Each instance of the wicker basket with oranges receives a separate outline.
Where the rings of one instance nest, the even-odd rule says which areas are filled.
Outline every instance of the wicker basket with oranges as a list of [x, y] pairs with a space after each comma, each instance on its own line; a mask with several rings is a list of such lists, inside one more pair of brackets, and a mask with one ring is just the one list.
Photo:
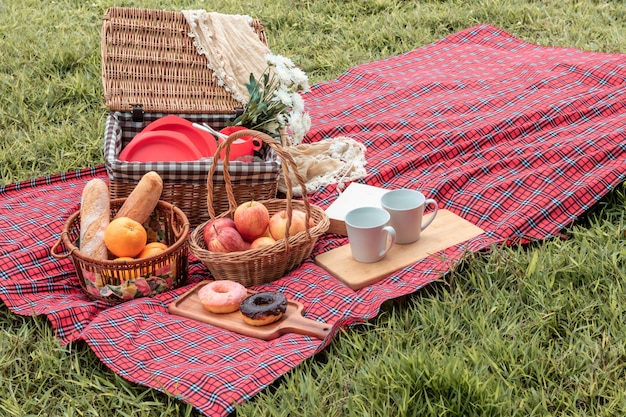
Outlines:
[[[72, 214], [66, 222], [59, 239], [51, 249], [51, 254], [58, 259], [71, 258], [77, 274], [80, 287], [89, 298], [113, 304], [136, 298], [155, 295], [178, 287], [185, 283], [188, 275], [188, 251], [187, 238], [190, 226], [187, 217], [179, 208], [167, 202], [159, 200], [145, 223], [129, 222], [127, 217], [114, 218], [127, 199], [110, 199], [110, 223], [108, 228], [110, 236], [108, 259], [96, 259], [85, 254], [80, 248], [80, 236], [81, 214], [80, 210]], [[60, 253], [61, 243], [68, 251]]]

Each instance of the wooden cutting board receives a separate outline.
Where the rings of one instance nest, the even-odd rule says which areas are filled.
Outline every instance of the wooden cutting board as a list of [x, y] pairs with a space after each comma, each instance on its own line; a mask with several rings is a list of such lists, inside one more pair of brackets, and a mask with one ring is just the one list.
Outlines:
[[394, 272], [439, 251], [463, 242], [484, 233], [480, 228], [449, 211], [444, 209], [440, 209], [434, 221], [422, 232], [419, 240], [411, 244], [403, 245], [395, 244], [381, 261], [373, 263], [361, 263], [353, 260], [349, 244], [318, 255], [315, 259], [315, 263], [324, 268], [332, 275], [356, 291], [379, 281]]
[[[296, 301], [287, 299], [287, 308], [281, 319], [274, 323], [263, 326], [253, 326], [244, 322], [239, 311], [223, 314], [218, 314], [207, 311], [202, 305], [197, 294], [201, 287], [212, 281], [203, 281], [184, 294], [175, 301], [169, 304], [168, 308], [170, 313], [193, 319], [245, 335], [265, 340], [274, 339], [285, 333], [295, 333], [323, 339], [328, 335], [331, 329], [331, 325], [303, 317], [303, 305]], [[255, 292], [249, 290], [250, 295]]]

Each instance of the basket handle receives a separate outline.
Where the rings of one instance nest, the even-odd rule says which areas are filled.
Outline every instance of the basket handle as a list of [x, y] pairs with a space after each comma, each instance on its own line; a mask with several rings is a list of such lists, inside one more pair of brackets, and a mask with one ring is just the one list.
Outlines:
[[[289, 229], [291, 225], [292, 215], [292, 206], [291, 202], [293, 197], [291, 179], [287, 173], [292, 172], [301, 188], [302, 192], [302, 200], [304, 204], [306, 217], [305, 221], [307, 237], [311, 239], [310, 230], [310, 204], [307, 197], [305, 182], [301, 174], [298, 172], [296, 163], [290, 153], [285, 150], [282, 144], [270, 136], [262, 132], [253, 130], [240, 130], [233, 133], [219, 145], [214, 155], [213, 162], [218, 161], [222, 150], [225, 149], [225, 155], [222, 161], [223, 165], [223, 172], [225, 184], [230, 210], [235, 210], [238, 205], [234, 195], [231, 179], [228, 169], [231, 143], [240, 138], [252, 136], [267, 144], [277, 154], [280, 159], [287, 192], [287, 202], [286, 207], [287, 221], [286, 226], [285, 241], [288, 242], [289, 238]], [[215, 218], [215, 212], [213, 206], [213, 177], [217, 168], [218, 163], [212, 163], [207, 178], [207, 204], [209, 216]]]
[[176, 240], [179, 240], [183, 234], [185, 234], [190, 226], [190, 223], [188, 222], [183, 223], [180, 228], [175, 228], [176, 222], [176, 218], [175, 205], [172, 204], [170, 208], [170, 219], [169, 219], [172, 230], [173, 233], [176, 238]]
[[57, 250], [62, 243], [63, 236], [68, 234], [67, 233], [66, 231], [63, 231], [57, 240], [51, 248], [50, 253], [54, 258], [59, 259], [63, 259], [67, 258], [71, 255], [73, 251], [77, 249], [76, 247], [72, 248], [73, 249], [65, 253], [57, 253]]

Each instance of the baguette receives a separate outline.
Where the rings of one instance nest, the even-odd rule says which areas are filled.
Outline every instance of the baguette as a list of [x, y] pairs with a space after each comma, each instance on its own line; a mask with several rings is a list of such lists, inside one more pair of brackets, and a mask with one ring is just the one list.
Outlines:
[[93, 179], [88, 181], [83, 189], [81, 197], [80, 216], [80, 237], [79, 250], [83, 255], [93, 259], [102, 260], [108, 259], [108, 251], [104, 241], [104, 232], [110, 221], [110, 198], [107, 184], [101, 179]]
[[159, 174], [154, 171], [150, 171], [143, 175], [143, 176], [133, 190], [129, 195], [118, 212], [115, 217], [128, 217], [142, 224], [148, 220], [159, 200], [163, 189], [163, 181]]

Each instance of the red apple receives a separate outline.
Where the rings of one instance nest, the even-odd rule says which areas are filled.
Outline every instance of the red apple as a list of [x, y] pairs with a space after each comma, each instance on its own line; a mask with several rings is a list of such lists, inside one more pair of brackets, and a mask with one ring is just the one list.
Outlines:
[[261, 236], [253, 241], [250, 245], [250, 249], [256, 249], [264, 247], [273, 245], [276, 242], [274, 238], [266, 236]]
[[203, 236], [205, 241], [207, 245], [211, 238], [215, 233], [218, 230], [224, 227], [236, 228], [234, 221], [228, 217], [216, 218], [218, 219], [211, 220], [206, 224], [203, 232]]
[[246, 241], [251, 242], [257, 238], [264, 235], [269, 225], [270, 217], [268, 210], [262, 203], [255, 201], [249, 201], [239, 205], [234, 212], [234, 222], [237, 230]]
[[236, 229], [231, 227], [223, 227], [218, 229], [217, 229], [213, 235], [207, 243], [207, 246], [210, 251], [217, 252], [233, 252], [246, 250], [246, 245], [242, 237]]
[[[281, 210], [273, 215], [270, 219], [269, 228], [272, 237], [276, 240], [284, 239], [287, 226], [287, 210]], [[289, 230], [289, 236], [293, 236], [298, 233], [306, 230], [306, 213], [299, 210], [292, 210], [292, 218]], [[313, 220], [309, 218], [309, 223], [310, 227], [313, 227]]]

